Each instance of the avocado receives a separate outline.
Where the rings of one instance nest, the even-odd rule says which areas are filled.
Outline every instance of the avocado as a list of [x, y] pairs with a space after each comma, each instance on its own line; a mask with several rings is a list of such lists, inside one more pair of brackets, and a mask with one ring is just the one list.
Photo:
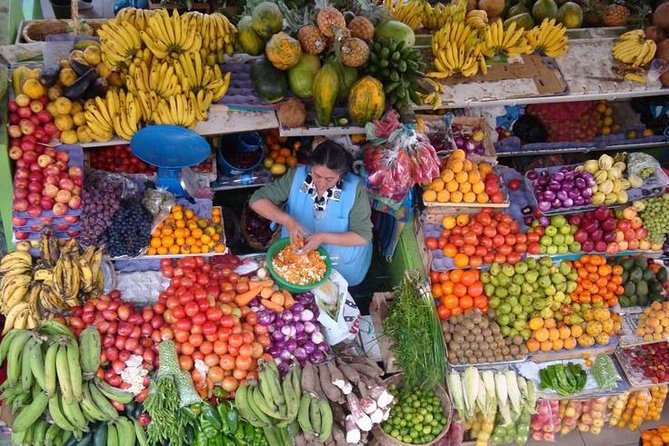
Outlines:
[[630, 306], [634, 306], [638, 305], [638, 297], [636, 296], [631, 296], [630, 299]]
[[668, 276], [667, 271], [665, 268], [661, 268], [657, 273], [657, 275], [656, 276], [658, 281], [662, 282], [666, 281]]
[[628, 297], [624, 295], [623, 295], [619, 297], [619, 302], [621, 306], [621, 307], [625, 308], [630, 306], [630, 302]]
[[635, 265], [640, 268], [642, 269], [646, 269], [648, 265], [647, 260], [641, 257], [637, 257], [635, 260]]
[[632, 282], [637, 282], [643, 279], [643, 273], [642, 269], [637, 266], [630, 272], [630, 275], [629, 280], [634, 281]]
[[622, 283], [626, 283], [629, 279], [629, 272], [628, 270], [624, 270], [622, 274]]
[[651, 293], [654, 294], [661, 294], [664, 288], [663, 287], [662, 283], [657, 280], [651, 280], [653, 281], [649, 281], [649, 288]]
[[630, 281], [625, 284], [624, 289], [624, 295], [628, 297], [633, 297], [636, 293], [636, 287], [635, 283]]
[[655, 277], [655, 273], [651, 270], [650, 269], [646, 269], [643, 274], [643, 278], [645, 281], [649, 281]]
[[623, 265], [624, 270], [628, 271], [632, 269], [634, 265], [634, 259], [630, 257], [626, 258], [621, 262], [622, 267]]
[[638, 304], [641, 306], [646, 306], [648, 303], [648, 298], [649, 297], [640, 295], [638, 298]]
[[649, 291], [647, 282], [642, 280], [636, 283], [636, 294], [641, 297], [642, 296], [646, 297], [647, 296], [648, 296]]

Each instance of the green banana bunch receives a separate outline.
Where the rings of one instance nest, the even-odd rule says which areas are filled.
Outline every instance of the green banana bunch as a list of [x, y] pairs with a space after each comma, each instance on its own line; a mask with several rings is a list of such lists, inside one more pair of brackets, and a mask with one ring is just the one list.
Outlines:
[[328, 442], [332, 434], [333, 416], [332, 410], [327, 399], [322, 399], [310, 393], [302, 393], [302, 395], [298, 412], [298, 416], [297, 420], [300, 427], [303, 432], [312, 434], [316, 436], [318, 440], [324, 443]]
[[369, 74], [378, 79], [383, 83], [387, 99], [397, 109], [410, 106], [411, 104], [422, 105], [422, 101], [418, 93], [423, 91], [418, 82], [424, 77], [423, 70], [425, 65], [419, 51], [405, 44], [403, 40], [398, 41], [388, 38], [383, 38], [375, 41], [371, 46], [369, 63], [367, 69]]

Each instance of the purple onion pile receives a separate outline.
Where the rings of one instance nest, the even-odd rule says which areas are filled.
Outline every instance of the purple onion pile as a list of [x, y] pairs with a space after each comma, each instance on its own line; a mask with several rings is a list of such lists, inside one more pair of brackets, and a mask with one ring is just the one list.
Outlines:
[[596, 184], [593, 176], [588, 172], [575, 172], [571, 167], [563, 167], [558, 171], [550, 173], [544, 169], [540, 172], [534, 170], [529, 171], [526, 175], [532, 184], [537, 202], [538, 208], [541, 212], [545, 212], [557, 209], [566, 209], [574, 207], [586, 206], [591, 204], [592, 191], [592, 187]]
[[462, 130], [455, 130], [453, 140], [456, 148], [464, 150], [467, 154], [484, 155], [485, 153], [485, 148], [484, 141], [475, 141], [471, 133], [468, 133]]
[[251, 304], [251, 310], [258, 312], [258, 323], [267, 327], [272, 344], [266, 351], [273, 357], [282, 376], [287, 373], [292, 360], [296, 360], [303, 366], [307, 361], [316, 364], [324, 361], [330, 350], [322, 332], [322, 326], [318, 320], [319, 309], [311, 292], [294, 295], [295, 303], [293, 307], [280, 313], [267, 309], [254, 300]]

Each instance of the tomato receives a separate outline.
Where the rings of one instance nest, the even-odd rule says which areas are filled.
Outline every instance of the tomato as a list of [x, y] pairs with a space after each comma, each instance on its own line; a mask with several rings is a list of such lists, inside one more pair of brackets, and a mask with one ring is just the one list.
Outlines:
[[477, 245], [478, 243], [478, 238], [475, 233], [470, 232], [465, 234], [464, 235], [463, 237], [465, 244], [473, 245]]
[[232, 272], [229, 276], [228, 278], [231, 283], [235, 284], [239, 281], [240, 277], [240, 275], [234, 272]]
[[487, 298], [482, 295], [480, 295], [474, 298], [474, 307], [478, 308], [479, 309], [483, 309], [487, 308], [488, 304]]
[[198, 274], [197, 277], [196, 282], [201, 285], [204, 286], [208, 285], [210, 281], [210, 279], [208, 275], [206, 274]]
[[487, 254], [483, 256], [483, 263], [488, 264], [492, 263], [493, 262], [495, 258], [495, 254], [491, 252], [488, 252]]
[[216, 307], [210, 307], [205, 310], [205, 313], [207, 320], [217, 322], [215, 321], [219, 321], [222, 318], [223, 314], [220, 308]]
[[179, 364], [181, 369], [186, 371], [190, 371], [193, 367], [193, 361], [191, 357], [189, 356], [188, 356], [183, 355], [179, 356]]
[[516, 237], [517, 243], [526, 243], [527, 241], [527, 235], [522, 233], [518, 233], [520, 234], [516, 234]]
[[448, 272], [444, 271], [439, 274], [439, 282], [443, 283], [449, 281], [449, 276]]
[[425, 240], [425, 244], [428, 249], [433, 250], [437, 249], [438, 247], [439, 241], [434, 237], [427, 237]]
[[483, 230], [483, 234], [487, 237], [492, 238], [497, 234], [497, 230], [495, 227], [489, 226], [485, 226]]
[[188, 340], [193, 346], [198, 347], [204, 342], [204, 338], [203, 338], [202, 334], [196, 333], [191, 333]]
[[493, 238], [493, 244], [494, 246], [499, 248], [501, 246], [505, 243], [505, 237], [501, 234], [496, 234]]
[[235, 292], [238, 294], [242, 294], [248, 291], [249, 289], [249, 284], [246, 282], [239, 281], [235, 286]]
[[220, 357], [219, 362], [220, 366], [225, 370], [233, 370], [235, 367], [235, 359], [232, 355], [228, 354], [225, 354]]
[[271, 338], [266, 334], [260, 334], [262, 335], [258, 335], [257, 340], [264, 348], [269, 348], [267, 347], [271, 346]]
[[521, 255], [517, 252], [512, 252], [508, 254], [507, 258], [507, 262], [511, 264], [515, 264], [521, 261]]
[[240, 354], [236, 359], [235, 363], [237, 369], [246, 371], [250, 369], [252, 364], [253, 359], [249, 356], [244, 356]]
[[181, 331], [186, 331], [186, 332], [190, 331], [191, 327], [192, 327], [192, 323], [190, 319], [186, 317], [178, 320], [177, 321], [174, 325], [174, 329]]
[[199, 314], [198, 313], [200, 309], [197, 303], [193, 301], [189, 302], [184, 305], [184, 309], [187, 316], [191, 317], [197, 314]]
[[224, 313], [220, 320], [220, 326], [228, 328], [230, 328], [234, 326], [234, 318], [229, 314], [225, 314], [225, 312], [222, 313]]
[[465, 295], [460, 298], [459, 306], [464, 310], [466, 310], [470, 309], [474, 306], [474, 302], [472, 298], [472, 297]]
[[242, 335], [242, 339], [244, 344], [249, 344], [254, 341], [253, 329], [251, 327], [249, 330], [245, 330], [241, 333]]
[[530, 243], [534, 242], [538, 242], [540, 238], [540, 236], [538, 233], [534, 232], [528, 232], [526, 236], [527, 238], [527, 242]]
[[183, 268], [179, 266], [178, 266], [176, 267], [175, 267], [173, 272], [174, 278], [181, 278], [184, 276], [185, 272]]
[[257, 359], [263, 354], [264, 350], [263, 345], [259, 342], [256, 341], [251, 344], [252, 349], [251, 353], [251, 357], [255, 359]]
[[[174, 296], [173, 296], [166, 298], [165, 305], [167, 309], [171, 309], [179, 305], [179, 299]], [[101, 311], [104, 311], [99, 308], [97, 309]]]
[[256, 312], [250, 311], [244, 316], [245, 321], [252, 326], [256, 325], [258, 321], [258, 316]]
[[514, 245], [514, 250], [519, 253], [523, 253], [527, 252], [528, 246], [526, 243], [521, 243], [519, 242]]
[[181, 305], [177, 305], [179, 306], [174, 307], [170, 310], [168, 310], [170, 313], [171, 317], [177, 320], [181, 319], [187, 316], [184, 307]]
[[500, 263], [505, 263], [506, 261], [506, 256], [502, 254], [498, 254], [494, 256], [494, 261]]
[[482, 265], [483, 261], [483, 257], [478, 255], [475, 255], [470, 257], [469, 262], [469, 266], [473, 268], [478, 268]]
[[195, 351], [195, 346], [193, 346], [190, 342], [186, 342], [182, 344], [181, 343], [180, 351], [182, 355], [184, 355], [191, 356]]
[[500, 223], [497, 228], [498, 233], [504, 236], [510, 234], [511, 230], [510, 224], [502, 222], [504, 223]]
[[215, 322], [211, 321], [205, 321], [202, 325], [202, 333], [205, 335], [212, 335], [217, 333], [218, 328]]
[[187, 341], [188, 340], [190, 333], [186, 330], [180, 330], [178, 329], [174, 331], [174, 340], [179, 343], [183, 343]]
[[222, 302], [227, 303], [233, 302], [236, 295], [236, 293], [232, 290], [228, 290], [230, 291], [222, 291], [219, 296], [219, 300]]
[[497, 252], [506, 256], [507, 256], [512, 253], [513, 250], [512, 247], [506, 244], [503, 244], [497, 248]]
[[460, 247], [464, 246], [465, 243], [463, 238], [460, 236], [454, 236], [452, 242], [456, 247]]
[[439, 272], [434, 270], [431, 270], [430, 273], [430, 279], [431, 283], [435, 283], [439, 282]]
[[451, 310], [443, 305], [439, 305], [437, 308], [437, 312], [439, 317], [441, 320], [446, 319], [450, 316], [451, 312]]
[[194, 289], [194, 294], [195, 300], [199, 302], [200, 301], [204, 300], [208, 302], [207, 298], [208, 296], [206, 289], [199, 287]]
[[231, 347], [239, 348], [242, 345], [243, 341], [243, 337], [239, 334], [232, 334], [229, 339], [228, 342]]
[[201, 325], [205, 322], [207, 321], [205, 312], [199, 312], [192, 317], [193, 324], [197, 325]]
[[516, 244], [517, 240], [517, 238], [515, 234], [511, 233], [505, 237], [506, 244], [512, 247]]
[[179, 303], [184, 304], [191, 302], [195, 299], [193, 292], [184, 290], [178, 294], [178, 299]]
[[474, 255], [476, 251], [476, 247], [475, 246], [470, 244], [467, 244], [462, 247], [461, 252], [468, 256], [470, 256]]
[[265, 326], [260, 324], [256, 324], [253, 329], [255, 335], [260, 335], [268, 333], [268, 328]]

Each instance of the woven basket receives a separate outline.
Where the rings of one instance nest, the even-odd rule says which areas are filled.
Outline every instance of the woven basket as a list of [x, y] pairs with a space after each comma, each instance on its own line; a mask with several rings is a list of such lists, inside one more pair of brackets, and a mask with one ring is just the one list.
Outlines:
[[[54, 34], [66, 34], [70, 20], [58, 19], [50, 19], [46, 20], [26, 21], [21, 33], [22, 39], [25, 43], [31, 43], [42, 42], [46, 40], [46, 36]], [[106, 20], [104, 19], [90, 19], [85, 22], [92, 27], [94, 31], [98, 30]]]
[[[447, 421], [446, 425], [440, 434], [431, 442], [422, 444], [422, 446], [430, 446], [439, 443], [448, 432], [453, 414], [450, 399], [444, 387], [438, 386], [435, 390], [436, 394], [440, 399], [444, 408], [444, 413], [447, 417]], [[392, 437], [383, 431], [380, 425], [375, 425], [372, 430], [373, 436], [372, 446], [412, 446], [411, 444], [400, 441]], [[397, 374], [388, 378], [384, 381], [386, 385], [394, 384], [399, 386], [402, 381], [402, 374]]]
[[246, 222], [247, 214], [250, 210], [247, 208], [245, 208], [242, 213], [241, 218], [241, 233], [248, 246], [254, 250], [260, 252], [266, 251], [269, 246], [273, 243], [280, 238], [281, 229], [279, 228], [276, 229], [267, 243], [263, 244], [256, 240], [252, 235], [248, 233]]

